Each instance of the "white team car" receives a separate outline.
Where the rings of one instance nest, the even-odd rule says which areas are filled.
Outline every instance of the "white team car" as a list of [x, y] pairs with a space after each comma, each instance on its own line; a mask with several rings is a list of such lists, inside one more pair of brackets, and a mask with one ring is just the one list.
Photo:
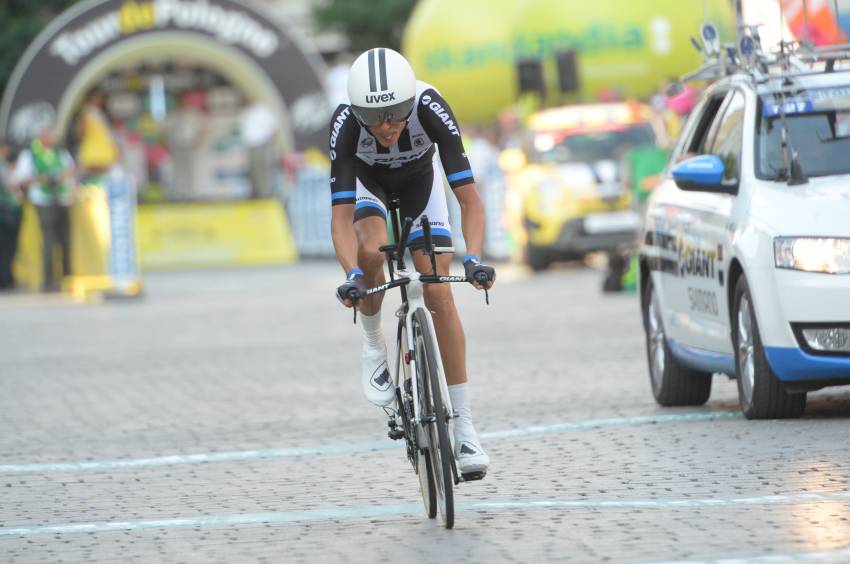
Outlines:
[[850, 71], [837, 69], [831, 64], [818, 72], [798, 72], [785, 78], [740, 72], [721, 78], [708, 89], [684, 127], [664, 178], [648, 202], [640, 256], [641, 300], [652, 389], [659, 405], [701, 405], [710, 397], [712, 374], [721, 373], [737, 379], [740, 406], [747, 419], [799, 417], [805, 409], [806, 392], [828, 386], [850, 384]]

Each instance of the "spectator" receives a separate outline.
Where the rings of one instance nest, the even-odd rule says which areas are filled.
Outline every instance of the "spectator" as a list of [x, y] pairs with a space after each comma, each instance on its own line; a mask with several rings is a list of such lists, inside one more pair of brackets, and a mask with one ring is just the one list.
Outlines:
[[[654, 144], [644, 144], [628, 149], [621, 159], [620, 172], [625, 188], [630, 191], [632, 208], [641, 219], [645, 214], [646, 202], [657, 184], [669, 158], [669, 150]], [[635, 244], [630, 248], [623, 248], [609, 254], [608, 274], [603, 287], [604, 291], [636, 291], [639, 267], [638, 258], [641, 230], [636, 233]]]
[[170, 152], [173, 174], [169, 199], [175, 201], [185, 201], [191, 199], [196, 189], [197, 171], [199, 151], [203, 145], [207, 127], [207, 119], [203, 109], [204, 103], [203, 97], [194, 92], [185, 92], [180, 99], [180, 105], [167, 120], [167, 131], [168, 147]]
[[669, 136], [673, 139], [677, 138], [687, 117], [694, 107], [699, 97], [698, 91], [690, 85], [681, 83], [673, 77], [659, 86], [658, 92], [650, 98], [650, 104], [661, 117], [665, 124]]
[[666, 102], [666, 108], [673, 112], [683, 122], [694, 108], [699, 98], [699, 92], [690, 85], [683, 85], [680, 90], [668, 96]]
[[250, 163], [249, 170], [252, 186], [253, 195], [260, 198], [272, 196], [272, 178], [274, 162], [274, 137], [278, 129], [277, 118], [269, 106], [256, 100], [249, 100], [240, 116], [240, 130], [242, 139], [247, 149]]
[[30, 202], [35, 206], [42, 234], [43, 250], [43, 290], [47, 292], [60, 289], [53, 267], [54, 247], [58, 244], [61, 250], [62, 276], [71, 274], [70, 259], [70, 209], [73, 199], [75, 172], [74, 162], [69, 152], [57, 144], [55, 132], [52, 128], [47, 128], [32, 143], [30, 149], [22, 151], [17, 160], [16, 167], [16, 176], [21, 185], [27, 188]]
[[0, 290], [6, 290], [13, 289], [15, 285], [12, 269], [12, 265], [16, 254], [21, 217], [21, 193], [13, 175], [13, 171], [9, 146], [0, 139]]
[[119, 153], [118, 146], [111, 130], [105, 110], [105, 94], [100, 90], [96, 89], [89, 94], [77, 120], [76, 131], [79, 142], [78, 157], [81, 179], [85, 180], [105, 174], [119, 159]]
[[119, 147], [121, 157], [120, 164], [121, 168], [134, 179], [137, 186], [144, 187], [148, 185], [148, 173], [147, 150], [143, 137], [137, 132], [130, 128], [125, 120], [115, 120], [113, 123], [113, 129], [115, 133], [115, 137]]

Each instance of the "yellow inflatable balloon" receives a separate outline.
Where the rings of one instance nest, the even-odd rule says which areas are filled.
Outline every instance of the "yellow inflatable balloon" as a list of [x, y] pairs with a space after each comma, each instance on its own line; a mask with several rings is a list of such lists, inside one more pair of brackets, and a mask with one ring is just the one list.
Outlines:
[[698, 67], [703, 59], [690, 43], [690, 36], [698, 37], [700, 24], [706, 19], [717, 26], [724, 41], [734, 41], [734, 14], [729, 0], [520, 0], [421, 0], [408, 22], [402, 47], [420, 79], [434, 84], [449, 101], [461, 121], [476, 123], [492, 119], [504, 108], [514, 103], [518, 96], [517, 60], [530, 58], [543, 60], [549, 101], [560, 99], [555, 68], [555, 54], [573, 48], [577, 50], [580, 90], [572, 99], [587, 101], [596, 99], [605, 90], [615, 90], [627, 98], [645, 98], [656, 92], [660, 84], [671, 77], [677, 77]]

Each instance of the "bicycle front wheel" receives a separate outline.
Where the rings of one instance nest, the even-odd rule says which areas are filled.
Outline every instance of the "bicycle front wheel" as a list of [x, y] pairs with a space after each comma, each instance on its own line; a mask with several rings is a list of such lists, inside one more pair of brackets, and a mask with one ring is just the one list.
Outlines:
[[428, 318], [423, 310], [418, 310], [413, 313], [414, 349], [417, 371], [423, 390], [420, 400], [422, 407], [421, 414], [429, 416], [433, 415], [433, 421], [426, 424], [429, 443], [428, 448], [433, 472], [437, 506], [445, 528], [450, 529], [454, 526], [453, 477], [451, 466], [454, 462], [448, 427], [450, 415], [443, 402], [440, 383], [439, 359], [436, 354], [435, 337]]
[[418, 458], [417, 469], [421, 495], [427, 516], [432, 519], [436, 517], [437, 513], [437, 509], [436, 488], [434, 484], [434, 474], [430, 457], [426, 451], [423, 455], [420, 448], [420, 452], [416, 454]]
[[[400, 381], [397, 393], [398, 412], [402, 419], [409, 458], [417, 474], [422, 499], [426, 514], [430, 518], [435, 518], [437, 513], [437, 506], [433, 472], [428, 452], [424, 445], [419, 444], [417, 429], [414, 425], [414, 409], [411, 370], [403, 358], [407, 341], [405, 325], [402, 320], [399, 327], [396, 372]], [[422, 396], [422, 387], [417, 384], [417, 393]]]

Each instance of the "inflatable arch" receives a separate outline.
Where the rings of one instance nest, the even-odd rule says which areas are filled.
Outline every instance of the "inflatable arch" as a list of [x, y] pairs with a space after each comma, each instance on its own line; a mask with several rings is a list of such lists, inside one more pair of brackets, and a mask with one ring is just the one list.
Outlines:
[[266, 103], [275, 111], [280, 124], [279, 142], [283, 151], [299, 151], [325, 145], [330, 110], [323, 87], [324, 67], [322, 61], [303, 48], [296, 37], [278, 25], [259, 7], [250, 2], [226, 0], [87, 0], [72, 7], [53, 20], [30, 46], [13, 72], [0, 105], [0, 133], [15, 145], [25, 145], [47, 122], [56, 124], [60, 133], [65, 133], [72, 114], [87, 93], [114, 69], [146, 60], [179, 58], [214, 70], [255, 99]]

